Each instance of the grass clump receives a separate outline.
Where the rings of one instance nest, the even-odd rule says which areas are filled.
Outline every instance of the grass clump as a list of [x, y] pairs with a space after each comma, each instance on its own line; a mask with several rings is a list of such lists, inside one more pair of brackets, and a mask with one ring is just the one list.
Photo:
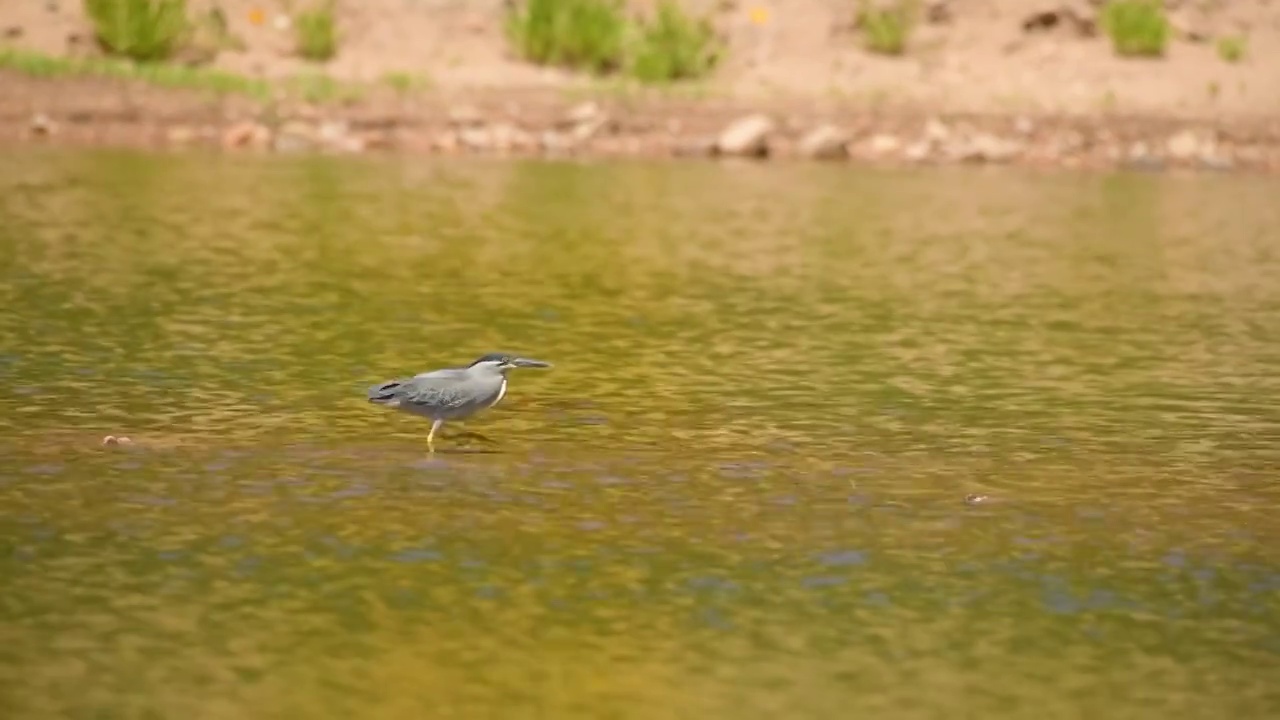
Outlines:
[[188, 29], [188, 23], [185, 0], [84, 0], [84, 8], [93, 25], [97, 41], [107, 52], [141, 62], [159, 61], [169, 58], [184, 42]]
[[858, 12], [857, 26], [861, 32], [866, 49], [879, 54], [897, 56], [905, 54], [910, 36], [915, 24], [915, 10], [914, 3], [899, 1], [886, 6], [874, 5], [864, 0]]
[[228, 73], [176, 64], [156, 63], [141, 63], [119, 58], [72, 58], [51, 56], [16, 49], [0, 48], [0, 67], [14, 70], [32, 77], [52, 78], [57, 77], [105, 77], [141, 81], [155, 86], [209, 91], [219, 95], [237, 94], [264, 100], [272, 96], [272, 86], [266, 81]]
[[246, 46], [242, 38], [231, 31], [225, 13], [220, 6], [215, 5], [206, 12], [193, 18], [190, 23], [188, 35], [183, 48], [175, 59], [193, 64], [198, 64], [213, 61], [222, 50], [244, 50]]
[[384, 74], [381, 79], [383, 83], [392, 89], [397, 94], [403, 96], [429, 89], [432, 84], [431, 77], [400, 71], [391, 71]]
[[1217, 40], [1216, 45], [1216, 49], [1219, 56], [1223, 61], [1234, 64], [1242, 61], [1247, 53], [1247, 44], [1245, 38], [1236, 36], [1237, 37], [1222, 37]]
[[318, 72], [306, 72], [293, 76], [280, 84], [275, 88], [286, 96], [300, 99], [308, 103], [319, 104], [340, 103], [344, 104], [358, 101], [365, 96], [367, 88], [361, 85], [343, 82]]
[[662, 0], [653, 20], [641, 26], [630, 65], [630, 73], [641, 82], [655, 83], [697, 78], [708, 74], [718, 61], [720, 50], [710, 23], [704, 19], [697, 20], [686, 15], [673, 0]]
[[33, 77], [51, 78], [62, 77], [103, 77], [142, 82], [153, 86], [205, 91], [221, 96], [240, 95], [268, 103], [285, 98], [294, 98], [317, 104], [348, 103], [361, 99], [367, 90], [365, 86], [342, 82], [321, 74], [307, 73], [275, 81], [269, 81], [205, 68], [169, 63], [139, 63], [122, 58], [106, 57], [72, 58], [52, 56], [0, 46], [0, 68], [11, 69]]
[[660, 83], [700, 77], [710, 72], [719, 60], [720, 48], [710, 23], [687, 16], [674, 0], [661, 0], [651, 21], [635, 21], [628, 17], [620, 0], [526, 0], [522, 9], [512, 9], [508, 17], [507, 30], [510, 40], [522, 57], [537, 64], [561, 66], [603, 75], [621, 71], [644, 83]]
[[339, 41], [333, 3], [330, 1], [316, 7], [299, 12], [294, 19], [296, 46], [298, 54], [305, 59], [318, 62], [324, 62], [332, 59], [337, 53]]
[[1161, 0], [1109, 0], [1103, 11], [1101, 24], [1111, 39], [1115, 52], [1121, 56], [1138, 57], [1158, 57], [1164, 55], [1171, 31]]
[[508, 17], [507, 32], [512, 42], [524, 58], [538, 64], [563, 66], [603, 74], [621, 66], [624, 58], [624, 45], [627, 23], [621, 4], [616, 0], [527, 0], [523, 10], [513, 10]]
[[225, 13], [220, 6], [214, 5], [203, 16], [199, 16], [193, 23], [193, 32], [197, 39], [217, 50], [227, 49], [234, 50], [246, 50], [246, 44], [241, 37], [232, 32]]

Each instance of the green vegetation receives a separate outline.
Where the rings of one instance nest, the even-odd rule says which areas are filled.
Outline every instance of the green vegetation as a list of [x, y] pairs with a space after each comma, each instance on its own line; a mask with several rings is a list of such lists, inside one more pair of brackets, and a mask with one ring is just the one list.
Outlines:
[[246, 47], [243, 39], [231, 31], [225, 13], [220, 6], [214, 5], [204, 14], [193, 21], [193, 39], [207, 44], [217, 50], [228, 49], [242, 50]]
[[1100, 110], [1108, 113], [1116, 111], [1119, 105], [1119, 98], [1113, 89], [1107, 89], [1101, 97], [1099, 105]]
[[206, 91], [221, 95], [242, 95], [261, 101], [269, 101], [291, 96], [315, 103], [348, 102], [361, 98], [367, 89], [356, 84], [342, 82], [321, 74], [303, 74], [282, 81], [272, 82], [230, 73], [183, 65], [160, 63], [141, 63], [119, 58], [70, 58], [49, 56], [22, 50], [0, 47], [0, 67], [17, 71], [33, 77], [108, 77], [141, 82], [156, 86]]
[[386, 72], [382, 77], [382, 82], [393, 90], [399, 95], [407, 95], [428, 88], [432, 85], [431, 78], [421, 75], [399, 71]]
[[281, 94], [299, 97], [307, 102], [318, 104], [333, 102], [346, 103], [360, 100], [366, 94], [366, 87], [352, 83], [345, 83], [321, 73], [305, 73], [293, 77], [279, 88]]
[[1242, 61], [1247, 53], [1247, 43], [1244, 37], [1233, 36], [1231, 37], [1222, 37], [1217, 40], [1216, 45], [1217, 52], [1220, 58], [1226, 62], [1233, 64]]
[[654, 83], [702, 77], [710, 72], [718, 61], [720, 49], [711, 26], [705, 19], [696, 20], [683, 13], [673, 0], [662, 0], [654, 20], [642, 26], [630, 67], [631, 74], [641, 82]]
[[864, 0], [858, 14], [857, 26], [861, 31], [866, 48], [875, 53], [887, 55], [901, 55], [906, 52], [908, 41], [915, 22], [915, 8], [914, 3], [901, 0], [886, 7], [873, 6]]
[[96, 38], [105, 50], [113, 54], [144, 62], [168, 59], [185, 39], [189, 28], [186, 12], [185, 0], [84, 0], [84, 8], [94, 27]]
[[526, 59], [539, 64], [556, 65], [603, 73], [616, 69], [622, 64], [627, 24], [621, 5], [617, 0], [528, 0], [523, 11], [513, 10], [508, 17], [507, 30], [511, 40]]
[[153, 63], [141, 63], [119, 58], [77, 58], [57, 57], [9, 48], [0, 48], [0, 67], [11, 69], [35, 77], [59, 77], [92, 76], [142, 81], [156, 86], [205, 90], [221, 94], [238, 94], [264, 99], [271, 96], [271, 86], [268, 82], [234, 74], [175, 64]]
[[1133, 57], [1163, 57], [1170, 35], [1170, 26], [1160, 0], [1110, 0], [1102, 11], [1102, 26], [1112, 40], [1114, 50], [1119, 55]]
[[332, 0], [321, 5], [298, 13], [294, 19], [297, 52], [302, 57], [310, 61], [325, 62], [336, 56], [339, 41], [333, 4]]
[[662, 0], [652, 20], [638, 21], [628, 19], [619, 0], [527, 0], [522, 9], [512, 10], [507, 21], [508, 36], [521, 55], [531, 62], [577, 69], [600, 75], [623, 71], [644, 83], [659, 83], [698, 78], [707, 75], [718, 62], [721, 48], [709, 23], [689, 16], [672, 0]]
[[182, 59], [196, 63], [213, 61], [222, 50], [241, 50], [245, 48], [244, 40], [231, 31], [225, 14], [219, 6], [215, 5], [206, 12], [192, 19], [189, 28], [189, 32], [179, 53]]

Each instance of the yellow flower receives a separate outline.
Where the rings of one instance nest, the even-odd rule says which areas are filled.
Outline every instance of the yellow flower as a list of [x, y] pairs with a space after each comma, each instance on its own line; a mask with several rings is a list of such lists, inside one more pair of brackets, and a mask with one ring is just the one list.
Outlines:
[[751, 23], [755, 25], [765, 25], [769, 20], [769, 9], [761, 6], [754, 6], [748, 10], [748, 16]]
[[255, 26], [264, 24], [265, 20], [265, 12], [260, 8], [251, 8], [248, 14], [248, 18], [250, 23]]

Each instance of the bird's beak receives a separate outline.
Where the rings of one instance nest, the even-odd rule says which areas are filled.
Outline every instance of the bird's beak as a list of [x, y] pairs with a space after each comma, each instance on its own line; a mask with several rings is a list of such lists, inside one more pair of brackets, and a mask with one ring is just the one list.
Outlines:
[[512, 360], [512, 365], [516, 367], [525, 368], [549, 368], [553, 366], [550, 363], [530, 358], [519, 357]]

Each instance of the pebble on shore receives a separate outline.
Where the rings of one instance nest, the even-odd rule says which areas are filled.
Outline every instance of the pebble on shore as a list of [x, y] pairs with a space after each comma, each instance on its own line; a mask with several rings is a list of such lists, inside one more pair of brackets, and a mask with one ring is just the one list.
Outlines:
[[[907, 120], [847, 119], [843, 122], [790, 120], [782, 125], [767, 113], [745, 113], [710, 131], [689, 120], [639, 120], [618, 115], [593, 100], [571, 105], [557, 114], [525, 117], [459, 105], [448, 110], [434, 123], [409, 123], [397, 118], [355, 121], [308, 110], [269, 121], [245, 117], [222, 125], [173, 123], [145, 135], [180, 148], [212, 143], [226, 151], [355, 154], [377, 151], [560, 157], [568, 155], [769, 158], [883, 164], [1026, 164], [1040, 166], [1113, 168], [1152, 171], [1179, 168], [1212, 171], [1280, 169], [1280, 142], [1245, 145], [1232, 141], [1232, 135], [1208, 126], [1189, 126], [1164, 131], [1158, 127], [1116, 130], [1103, 120], [1070, 124], [1026, 117], [955, 121], [930, 116], [914, 126]], [[62, 139], [85, 123], [66, 124], [50, 113], [38, 112], [29, 117], [26, 135], [48, 141]]]

